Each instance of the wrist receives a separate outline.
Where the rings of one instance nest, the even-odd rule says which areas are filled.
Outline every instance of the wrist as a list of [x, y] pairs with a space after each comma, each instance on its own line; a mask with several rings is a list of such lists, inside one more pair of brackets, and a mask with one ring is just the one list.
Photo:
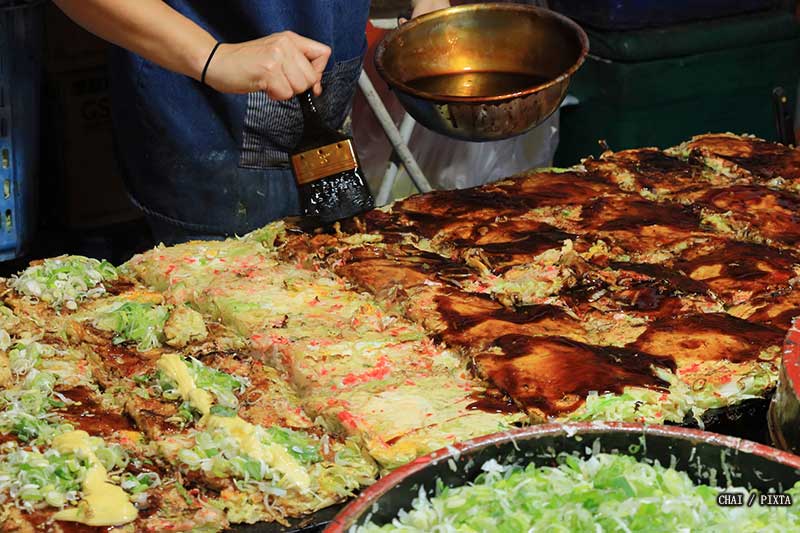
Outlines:
[[198, 81], [202, 80], [204, 70], [208, 66], [210, 70], [209, 58], [213, 63], [212, 53], [217, 52], [213, 55], [219, 54], [219, 49], [215, 50], [219, 44], [217, 40], [213, 38], [210, 34], [206, 34], [200, 39], [198, 39], [197, 44], [187, 49], [187, 54], [186, 58], [187, 66], [187, 70], [186, 74]]

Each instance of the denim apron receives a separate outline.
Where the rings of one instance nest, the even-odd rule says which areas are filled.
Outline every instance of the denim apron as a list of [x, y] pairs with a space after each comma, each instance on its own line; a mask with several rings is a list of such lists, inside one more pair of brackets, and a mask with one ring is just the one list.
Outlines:
[[[149, 216], [173, 228], [176, 235], [225, 236], [244, 233], [279, 218], [300, 212], [297, 189], [288, 165], [287, 152], [295, 146], [302, 132], [302, 117], [296, 100], [273, 101], [264, 93], [230, 95], [218, 93], [194, 80], [166, 70], [125, 50], [115, 49], [111, 66], [113, 115], [121, 164], [131, 199]], [[319, 100], [323, 117], [330, 126], [339, 128], [349, 112], [366, 46], [365, 29], [370, 1], [366, 0], [166, 0], [168, 4], [209, 31], [218, 41], [243, 42], [287, 29], [330, 46], [333, 52], [323, 77], [323, 93]]]

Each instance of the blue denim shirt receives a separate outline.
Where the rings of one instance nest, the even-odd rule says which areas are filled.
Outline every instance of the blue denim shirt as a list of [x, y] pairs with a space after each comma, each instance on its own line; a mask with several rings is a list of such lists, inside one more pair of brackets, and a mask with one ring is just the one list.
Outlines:
[[[163, 69], [132, 53], [117, 48], [112, 59], [112, 103], [119, 154], [129, 192], [136, 203], [149, 214], [193, 232], [224, 235], [239, 234], [299, 211], [297, 192], [285, 155], [298, 141], [302, 131], [302, 118], [296, 101], [275, 102], [262, 93], [246, 95], [223, 95], [189, 78]], [[369, 0], [166, 0], [172, 7], [196, 22], [222, 42], [243, 42], [287, 29], [331, 46], [332, 55], [323, 78], [323, 93], [320, 102], [324, 117], [331, 126], [339, 127], [349, 111], [366, 45], [365, 32]]]

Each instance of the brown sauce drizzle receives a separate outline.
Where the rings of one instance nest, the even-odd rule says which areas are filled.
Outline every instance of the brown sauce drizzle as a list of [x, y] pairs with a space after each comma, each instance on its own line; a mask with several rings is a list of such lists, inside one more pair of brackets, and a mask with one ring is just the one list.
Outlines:
[[[779, 328], [785, 331], [791, 328], [793, 319], [800, 316], [800, 299], [790, 294], [791, 300], [782, 304], [779, 298], [775, 304], [770, 303], [754, 312], [747, 320]], [[775, 306], [784, 309], [775, 314]]]
[[575, 238], [574, 235], [564, 232], [546, 224], [543, 224], [538, 228], [529, 232], [515, 232], [508, 236], [509, 240], [502, 242], [495, 242], [483, 244], [475, 244], [463, 239], [455, 240], [453, 244], [460, 247], [474, 246], [481, 249], [484, 253], [501, 256], [511, 256], [519, 254], [534, 256], [554, 248], [560, 248], [566, 240]]
[[135, 288], [135, 283], [131, 280], [125, 277], [103, 283], [108, 294], [113, 296], [121, 294], [127, 292]]
[[500, 182], [494, 185], [505, 192], [510, 196], [524, 203], [527, 208], [534, 208], [583, 204], [605, 194], [618, 191], [615, 186], [590, 173], [571, 172], [557, 173], [550, 173], [544, 172]]
[[0, 433], [0, 445], [1, 445], [7, 442], [17, 442], [18, 440], [16, 436], [12, 433]]
[[[785, 283], [794, 276], [793, 265], [797, 260], [789, 254], [767, 246], [757, 244], [733, 241], [724, 241], [718, 246], [703, 254], [701, 250], [690, 252], [696, 257], [686, 260], [679, 260], [674, 266], [690, 276], [699, 269], [706, 266], [720, 265], [720, 272], [718, 276], [705, 280], [714, 290], [714, 281], [725, 278], [742, 283], [765, 285]], [[763, 270], [761, 265], [764, 265], [771, 270]]]
[[603, 231], [636, 230], [646, 226], [661, 226], [684, 231], [699, 230], [700, 218], [693, 210], [687, 207], [671, 204], [660, 204], [641, 199], [624, 196], [599, 198], [587, 206], [582, 210], [585, 229]]
[[144, 369], [152, 366], [151, 361], [153, 357], [128, 348], [122, 345], [114, 345], [110, 343], [99, 345], [93, 345], [92, 348], [97, 355], [101, 358], [105, 366], [110, 367], [112, 372], [121, 377], [130, 377]]
[[131, 430], [135, 429], [132, 423], [125, 415], [112, 412], [102, 406], [94, 391], [86, 387], [78, 387], [58, 392], [76, 403], [70, 404], [58, 410], [58, 414], [74, 425], [79, 429], [83, 430], [92, 435], [107, 437], [117, 431]]
[[478, 410], [489, 413], [510, 414], [521, 412], [519, 407], [508, 397], [500, 391], [496, 389], [489, 389], [481, 393], [473, 393], [470, 398], [475, 400], [466, 407], [467, 410]]
[[525, 335], [506, 335], [494, 341], [504, 354], [482, 354], [476, 359], [480, 368], [498, 388], [507, 393], [519, 404], [540, 411], [548, 416], [556, 416], [573, 411], [583, 404], [587, 395], [591, 392], [621, 394], [626, 386], [634, 386], [665, 390], [669, 384], [657, 377], [653, 370], [653, 366], [674, 370], [677, 366], [671, 357], [656, 356], [630, 349], [589, 345], [561, 337], [533, 337]]
[[672, 177], [675, 173], [688, 173], [699, 168], [692, 164], [677, 157], [668, 155], [659, 150], [649, 149], [640, 149], [629, 152], [624, 152], [618, 157], [613, 157], [609, 158], [614, 161], [618, 161], [631, 166], [640, 172], [646, 175], [657, 174], [665, 174]]
[[660, 285], [666, 285], [670, 288], [686, 294], [708, 294], [709, 290], [709, 286], [701, 281], [694, 280], [678, 271], [662, 265], [641, 263], [612, 262], [609, 266], [616, 270], [633, 272], [648, 276], [652, 281], [644, 283], [656, 283]]
[[729, 155], [721, 154], [720, 156], [763, 178], [770, 179], [779, 175], [784, 178], [791, 179], [800, 176], [796, 163], [800, 160], [800, 155], [797, 151], [777, 144], [761, 142], [754, 140], [748, 143], [750, 150], [747, 155]]
[[447, 333], [456, 333], [466, 331], [479, 324], [488, 320], [498, 320], [515, 324], [533, 324], [542, 320], [555, 319], [573, 320], [564, 308], [553, 305], [528, 305], [512, 309], [498, 304], [485, 296], [469, 295], [465, 303], [469, 304], [482, 301], [485, 306], [482, 310], [476, 306], [471, 309], [461, 310], [457, 308], [455, 304], [458, 300], [447, 294], [441, 294], [434, 297], [437, 311], [447, 325]]
[[725, 313], [703, 313], [654, 321], [631, 347], [655, 353], [670, 354], [690, 362], [713, 360], [727, 360], [737, 363], [757, 360], [760, 352], [769, 347], [782, 344], [785, 333], [779, 329], [741, 319]]
[[476, 213], [491, 212], [498, 213], [496, 214], [527, 210], [527, 206], [519, 197], [503, 194], [503, 191], [480, 188], [440, 191], [436, 191], [427, 195], [415, 196], [401, 202], [394, 210], [405, 214], [410, 217], [423, 217], [427, 215], [442, 217], [472, 216]]

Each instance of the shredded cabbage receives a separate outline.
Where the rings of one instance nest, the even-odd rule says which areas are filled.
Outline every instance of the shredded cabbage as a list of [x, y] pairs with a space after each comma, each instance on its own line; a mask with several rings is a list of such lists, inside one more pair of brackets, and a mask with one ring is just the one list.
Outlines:
[[110, 263], [80, 256], [61, 256], [54, 258], [46, 259], [39, 264], [30, 267], [10, 279], [8, 283], [14, 289], [24, 295], [47, 303], [57, 310], [63, 306], [71, 310], [77, 309], [78, 303], [86, 299], [99, 297], [106, 292], [103, 282], [118, 279], [117, 270]]
[[33, 369], [28, 372], [24, 381], [19, 388], [3, 390], [0, 394], [0, 433], [13, 433], [21, 442], [29, 442], [40, 443], [49, 442], [55, 435], [72, 428], [67, 424], [62, 423], [59, 417], [49, 411], [54, 408], [64, 406], [64, 401], [53, 391], [57, 378], [54, 374]]
[[145, 351], [160, 347], [164, 340], [164, 326], [169, 316], [169, 307], [149, 303], [129, 302], [116, 302], [98, 313], [94, 323], [96, 327], [116, 333], [113, 342], [117, 344], [131, 341], [136, 342], [138, 351]]
[[[437, 495], [429, 498], [423, 489], [409, 511], [401, 511], [392, 523], [381, 526], [372, 523], [350, 529], [355, 533], [399, 531], [407, 532], [552, 531], [564, 532], [701, 531], [800, 531], [800, 506], [777, 508], [760, 507], [720, 507], [715, 500], [722, 489], [705, 485], [696, 485], [686, 473], [665, 467], [638, 462], [635, 458], [623, 455], [596, 454], [586, 460], [568, 455], [560, 455], [558, 467], [529, 465], [525, 468], [487, 463], [474, 484], [452, 488], [439, 486]], [[796, 499], [800, 494], [800, 482], [788, 492]], [[747, 493], [746, 489], [733, 487], [724, 491]]]
[[18, 376], [24, 375], [28, 373], [37, 366], [43, 355], [51, 355], [46, 352], [53, 352], [52, 348], [34, 341], [27, 342], [18, 342], [8, 353], [10, 369], [12, 373]]

